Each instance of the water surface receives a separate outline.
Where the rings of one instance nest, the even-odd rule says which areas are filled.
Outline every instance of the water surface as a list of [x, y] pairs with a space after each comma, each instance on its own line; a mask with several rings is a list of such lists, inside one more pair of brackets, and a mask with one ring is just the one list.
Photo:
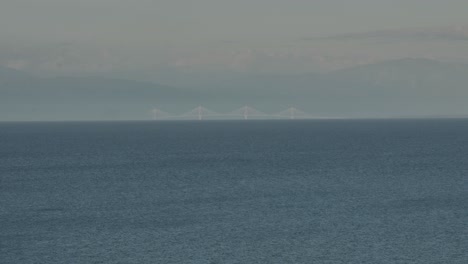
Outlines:
[[68, 123], [0, 123], [0, 263], [468, 263], [468, 120], [358, 120], [286, 121], [120, 122]]

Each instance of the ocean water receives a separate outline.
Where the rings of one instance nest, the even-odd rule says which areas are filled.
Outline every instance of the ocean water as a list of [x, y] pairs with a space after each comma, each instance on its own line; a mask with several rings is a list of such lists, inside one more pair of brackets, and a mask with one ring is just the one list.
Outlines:
[[311, 121], [252, 121], [41, 123], [0, 123], [0, 263], [340, 263], [468, 263], [468, 120], [333, 120]]

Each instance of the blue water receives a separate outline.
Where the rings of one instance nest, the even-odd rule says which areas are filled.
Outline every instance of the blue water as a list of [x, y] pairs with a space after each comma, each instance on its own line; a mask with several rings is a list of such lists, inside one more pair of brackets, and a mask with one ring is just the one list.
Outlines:
[[468, 120], [257, 121], [147, 122], [95, 123], [0, 123], [0, 263], [293, 263], [468, 263]]

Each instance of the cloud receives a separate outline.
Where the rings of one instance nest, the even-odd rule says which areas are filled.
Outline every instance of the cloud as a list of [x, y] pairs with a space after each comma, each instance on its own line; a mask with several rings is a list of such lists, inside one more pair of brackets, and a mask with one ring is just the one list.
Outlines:
[[446, 40], [451, 41], [468, 41], [468, 26], [453, 26], [451, 27], [427, 28], [397, 29], [391, 30], [382, 30], [365, 32], [342, 34], [331, 36], [305, 38], [301, 39], [302, 41], [325, 40], [340, 40], [338, 41], [347, 40], [393, 40], [416, 41]]
[[51, 42], [46, 44], [20, 43], [8, 44], [7, 39], [0, 41], [0, 65], [45, 76], [78, 75], [101, 75], [112, 74], [137, 79], [142, 78], [147, 79], [157, 75], [162, 76], [162, 72], [196, 73], [201, 72], [213, 75], [228, 73], [276, 73], [287, 74], [291, 73], [324, 72], [365, 64], [408, 57], [419, 58], [431, 58], [444, 61], [468, 62], [468, 46], [465, 41], [468, 40], [468, 26], [457, 27], [419, 28], [384, 30], [310, 38], [299, 41], [292, 39], [288, 41], [282, 40], [276, 43], [271, 42], [247, 43], [240, 40], [222, 42], [216, 41], [205, 46], [148, 47], [144, 46], [138, 49], [108, 45], [103, 43], [87, 44], [79, 42]]
[[299, 73], [320, 72], [373, 62], [373, 56], [364, 53], [360, 54], [346, 54], [346, 52], [337, 53], [334, 48], [330, 51], [313, 48], [300, 48], [290, 47], [277, 49], [267, 48], [228, 50], [230, 49], [210, 53], [210, 52], [187, 54], [183, 56], [177, 56], [168, 64], [175, 69], [184, 70], [193, 70], [200, 69], [208, 71], [219, 71], [223, 70], [228, 71], [259, 73], [281, 73], [285, 74], [292, 73]]
[[19, 70], [23, 70], [38, 74], [55, 75], [81, 73], [99, 73], [111, 71], [116, 62], [115, 58], [106, 48], [94, 48], [79, 46], [67, 43], [59, 43], [59, 44], [27, 46], [27, 45], [13, 48], [9, 47], [3, 47], [0, 51], [0, 65]]

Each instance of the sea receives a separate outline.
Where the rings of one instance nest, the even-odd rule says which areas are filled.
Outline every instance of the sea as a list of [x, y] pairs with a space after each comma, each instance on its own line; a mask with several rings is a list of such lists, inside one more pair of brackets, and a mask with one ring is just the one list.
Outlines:
[[22, 122], [0, 123], [0, 264], [65, 263], [283, 263], [468, 263], [468, 119], [400, 119], [370, 120], [290, 120], [98, 122]]

